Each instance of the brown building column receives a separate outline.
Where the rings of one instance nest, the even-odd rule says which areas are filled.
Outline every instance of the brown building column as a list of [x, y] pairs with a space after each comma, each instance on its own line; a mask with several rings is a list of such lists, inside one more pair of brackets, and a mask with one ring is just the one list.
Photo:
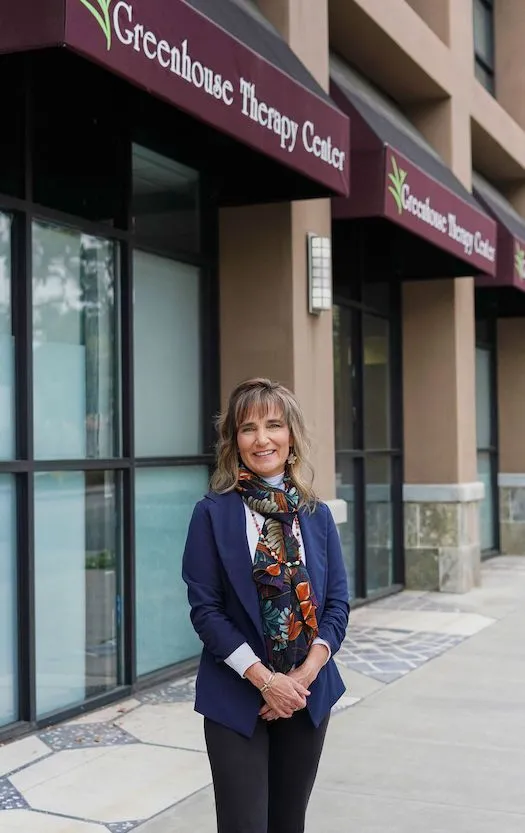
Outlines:
[[[221, 385], [223, 402], [236, 383], [250, 376], [268, 376], [283, 382], [296, 393], [303, 407], [313, 438], [313, 461], [316, 474], [315, 485], [320, 497], [329, 501], [337, 522], [346, 521], [346, 503], [335, 500], [335, 467], [332, 336], [332, 313], [327, 311], [315, 317], [308, 313], [307, 234], [311, 232], [324, 236], [331, 235], [331, 209], [329, 200], [308, 201], [222, 210], [220, 218], [220, 287]], [[259, 0], [258, 5], [267, 18], [281, 33], [323, 87], [328, 90], [328, 21], [327, 0]]]
[[500, 319], [498, 323], [497, 346], [498, 406], [499, 452], [500, 532], [501, 551], [512, 555], [525, 555], [525, 354], [525, 322], [521, 319]]

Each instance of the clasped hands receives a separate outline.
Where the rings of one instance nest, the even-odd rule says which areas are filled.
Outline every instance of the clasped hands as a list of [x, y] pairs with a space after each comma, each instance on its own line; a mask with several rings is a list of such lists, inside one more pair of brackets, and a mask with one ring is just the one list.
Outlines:
[[[265, 702], [259, 713], [264, 720], [271, 721], [281, 718], [291, 718], [296, 711], [304, 709], [310, 692], [309, 688], [316, 678], [327, 658], [326, 647], [316, 645], [311, 649], [310, 653], [302, 665], [286, 674], [276, 673], [270, 688], [263, 693]], [[268, 679], [269, 671], [261, 662], [248, 669], [245, 676], [260, 689]]]

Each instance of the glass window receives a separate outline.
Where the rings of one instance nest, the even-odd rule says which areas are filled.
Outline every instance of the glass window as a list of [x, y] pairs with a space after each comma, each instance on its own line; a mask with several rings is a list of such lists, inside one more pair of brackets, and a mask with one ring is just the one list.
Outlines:
[[33, 227], [33, 330], [35, 458], [40, 459], [110, 458], [118, 454], [118, 396], [116, 312], [115, 246], [111, 241], [82, 234], [74, 230], [36, 222]]
[[9, 475], [0, 475], [0, 726], [13, 722], [18, 718], [17, 705], [17, 587], [16, 556], [16, 520], [14, 479]]
[[393, 521], [391, 487], [391, 461], [389, 457], [377, 456], [370, 456], [366, 462], [366, 566], [367, 588], [368, 593], [387, 588], [393, 584]]
[[350, 310], [339, 306], [334, 306], [333, 313], [333, 342], [334, 364], [334, 394], [336, 450], [354, 449], [354, 372], [352, 352], [351, 327], [352, 314]]
[[195, 503], [207, 492], [208, 472], [207, 467], [181, 467], [177, 468], [137, 469], [136, 476], [136, 619], [137, 673], [143, 675], [197, 655], [201, 647], [190, 622], [186, 588], [181, 579], [181, 563], [189, 523]]
[[336, 494], [338, 499], [346, 500], [347, 508], [347, 521], [338, 527], [340, 536], [343, 556], [349, 584], [350, 594], [353, 599], [356, 589], [356, 551], [355, 528], [355, 505], [354, 464], [353, 457], [348, 453], [336, 453]]
[[387, 320], [369, 315], [363, 315], [363, 351], [364, 369], [363, 378], [365, 447], [369, 449], [386, 449], [390, 447], [390, 360], [389, 337], [389, 324]]
[[140, 239], [141, 245], [167, 252], [198, 252], [200, 244], [199, 190], [199, 176], [196, 171], [139, 145], [133, 145], [133, 230]]
[[0, 213], [0, 459], [9, 459], [15, 457], [15, 431], [14, 404], [15, 400], [14, 383], [14, 341], [12, 325], [11, 292], [11, 217]]
[[492, 446], [491, 415], [492, 406], [491, 397], [492, 392], [491, 355], [491, 351], [487, 349], [476, 348], [476, 421], [477, 447], [480, 449], [488, 449]]
[[476, 76], [489, 92], [494, 93], [494, 13], [492, 0], [474, 0], [473, 6], [475, 65]]
[[38, 716], [80, 703], [87, 698], [114, 689], [120, 682], [120, 630], [122, 609], [120, 588], [121, 540], [119, 477], [113, 471], [37, 473], [35, 477], [35, 608], [37, 707]]
[[190, 456], [202, 453], [200, 313], [199, 268], [141, 252], [136, 252], [134, 258], [135, 434], [136, 455], [144, 457], [163, 456]]

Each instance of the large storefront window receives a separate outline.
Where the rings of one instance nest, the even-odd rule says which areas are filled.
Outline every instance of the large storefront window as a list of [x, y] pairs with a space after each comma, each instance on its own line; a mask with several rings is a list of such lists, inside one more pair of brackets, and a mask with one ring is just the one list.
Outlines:
[[17, 619], [16, 521], [15, 484], [14, 478], [9, 475], [0, 474], [0, 727], [17, 719], [17, 642], [18, 636]]
[[[0, 211], [0, 730], [3, 735], [18, 719], [38, 726], [89, 703], [96, 705], [130, 690], [145, 675], [170, 672], [175, 664], [197, 657], [201, 646], [191, 626], [186, 590], [181, 577], [182, 554], [193, 506], [207, 491], [212, 452], [209, 426], [218, 407], [213, 386], [217, 360], [212, 258], [203, 250], [209, 234], [200, 214], [202, 184], [199, 172], [137, 144], [128, 144], [128, 165], [115, 205], [128, 194], [128, 228], [118, 228], [102, 214], [94, 220], [95, 202], [88, 203], [85, 217], [65, 214], [28, 203], [14, 218]], [[42, 174], [42, 164], [35, 167], [39, 194], [43, 200], [51, 180]], [[47, 127], [37, 119], [36, 131]]]
[[393, 300], [388, 300], [396, 291], [380, 284], [360, 288], [360, 301], [340, 294], [339, 302], [334, 308], [335, 423], [337, 496], [347, 502], [347, 522], [341, 528], [342, 547], [352, 595], [363, 599], [386, 591], [398, 584], [399, 532], [401, 522], [400, 447], [393, 442], [395, 407], [393, 380], [395, 375], [391, 351], [396, 342], [392, 335]]
[[39, 472], [35, 478], [35, 599], [37, 711], [39, 716], [82, 702], [88, 698], [111, 690], [120, 682], [121, 671], [119, 667], [121, 608], [121, 545], [120, 512], [121, 499], [118, 475], [112, 472]]
[[165, 667], [198, 654], [201, 646], [188, 618], [186, 586], [180, 581], [182, 558], [187, 529], [195, 503], [207, 491], [208, 467], [189, 466], [177, 468], [147, 468], [138, 470], [136, 476], [136, 550], [137, 672], [139, 676]]
[[12, 459], [15, 455], [15, 402], [14, 379], [14, 347], [13, 322], [11, 296], [11, 218], [4, 214], [0, 214], [0, 459]]
[[34, 429], [35, 457], [39, 459], [57, 459], [110, 458], [118, 453], [118, 431], [115, 299], [115, 247], [111, 242], [75, 231], [36, 222], [33, 227], [33, 307]]
[[197, 267], [138, 251], [134, 257], [135, 429], [135, 449], [138, 457], [194, 456], [202, 453], [201, 395], [200, 388], [200, 281]]

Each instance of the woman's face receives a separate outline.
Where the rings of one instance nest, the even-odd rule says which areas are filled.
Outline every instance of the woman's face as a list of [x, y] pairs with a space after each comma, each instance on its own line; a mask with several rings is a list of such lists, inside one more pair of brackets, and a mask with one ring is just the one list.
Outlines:
[[270, 478], [284, 472], [290, 448], [293, 443], [290, 431], [281, 411], [274, 406], [264, 415], [253, 412], [248, 414], [245, 420], [239, 427], [237, 433], [237, 443], [240, 455], [244, 465], [260, 477]]

